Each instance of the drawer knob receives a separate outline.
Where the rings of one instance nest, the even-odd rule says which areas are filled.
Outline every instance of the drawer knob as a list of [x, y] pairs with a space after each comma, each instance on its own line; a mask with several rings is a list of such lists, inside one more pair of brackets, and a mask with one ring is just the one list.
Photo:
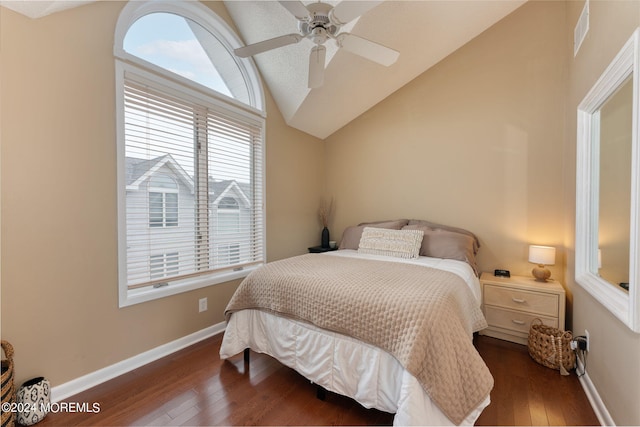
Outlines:
[[523, 299], [512, 297], [512, 301], [518, 303], [525, 303], [526, 301], [527, 300]]
[[527, 323], [521, 320], [512, 319], [512, 322], [519, 325], [524, 325]]

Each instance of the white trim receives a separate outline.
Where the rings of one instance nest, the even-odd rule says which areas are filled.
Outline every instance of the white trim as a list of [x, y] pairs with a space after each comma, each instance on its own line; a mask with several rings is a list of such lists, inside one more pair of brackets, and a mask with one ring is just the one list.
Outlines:
[[98, 370], [55, 387], [51, 389], [52, 402], [57, 402], [61, 401], [133, 370], [162, 358], [194, 344], [218, 334], [224, 332], [226, 326], [226, 322], [221, 322], [186, 336], [139, 354], [130, 358]]
[[[640, 263], [638, 261], [640, 254], [640, 198], [637, 193], [640, 187], [640, 146], [638, 126], [640, 110], [639, 105], [640, 75], [640, 27], [632, 35], [579, 105], [577, 113], [576, 204], [575, 281], [588, 292], [601, 304], [632, 330], [640, 333]], [[599, 175], [599, 111], [602, 105], [630, 76], [633, 80], [631, 185], [630, 234], [630, 262], [629, 281], [630, 285], [628, 294], [618, 287], [609, 283], [597, 274]]]
[[263, 260], [266, 260], [266, 240], [264, 223], [266, 214], [263, 200], [266, 182], [265, 169], [265, 112], [263, 87], [256, 68], [252, 61], [241, 60], [233, 56], [249, 87], [252, 106], [219, 93], [147, 62], [124, 51], [123, 42], [129, 27], [139, 18], [152, 12], [166, 12], [178, 14], [198, 23], [213, 34], [232, 52], [233, 48], [242, 46], [241, 41], [229, 26], [210, 9], [197, 2], [156, 0], [152, 1], [130, 2], [124, 7], [118, 19], [115, 32], [114, 48], [116, 76], [116, 93], [118, 192], [118, 248], [119, 308], [196, 289], [246, 277], [256, 266], [249, 266], [242, 269], [182, 280], [172, 282], [170, 287], [147, 289], [129, 290], [127, 284], [126, 243], [126, 191], [126, 177], [124, 125], [124, 78], [143, 84], [149, 84], [181, 99], [186, 99], [223, 112], [233, 118], [237, 118], [246, 123], [260, 129], [262, 142], [259, 147], [261, 151], [260, 165], [251, 165], [254, 169], [259, 167], [262, 175], [260, 185], [262, 191], [260, 211], [261, 217], [262, 238], [260, 244]]
[[[150, 66], [147, 62], [126, 52], [123, 48], [124, 38], [131, 25], [138, 19], [148, 14], [156, 12], [165, 12], [177, 14], [196, 22], [212, 34], [231, 52], [236, 48], [244, 46], [240, 38], [227, 23], [210, 9], [197, 1], [185, 1], [156, 0], [152, 1], [129, 1], [120, 14], [116, 25], [114, 41], [114, 55], [124, 60], [141, 64], [145, 67]], [[256, 66], [251, 58], [240, 58], [232, 53], [231, 56], [234, 60], [248, 85], [250, 101], [251, 106], [263, 112], [266, 110], [266, 106], [263, 86]], [[167, 74], [167, 70], [162, 70], [162, 74]]]
[[585, 374], [579, 377], [580, 383], [586, 395], [597, 418], [602, 426], [614, 426], [616, 425], [600, 396], [595, 386], [588, 375], [584, 370], [584, 366], [579, 358], [577, 358], [577, 371], [581, 372], [585, 372]]
[[222, 272], [213, 272], [209, 274], [178, 280], [172, 280], [170, 286], [160, 287], [161, 288], [146, 287], [130, 290], [126, 286], [121, 286], [120, 289], [124, 289], [126, 295], [126, 299], [120, 301], [120, 309], [129, 306], [194, 290], [235, 280], [243, 279], [247, 276], [254, 270], [260, 267], [262, 263], [258, 264], [245, 266], [240, 270], [229, 270]]
[[117, 202], [117, 212], [118, 278], [118, 284], [119, 306], [123, 306], [121, 302], [127, 300], [128, 292], [128, 286], [122, 286], [122, 283], [127, 283], [127, 267], [125, 254], [127, 250], [126, 228], [121, 225], [126, 223], [126, 154], [125, 143], [124, 110], [125, 100], [123, 86], [124, 88], [124, 65], [119, 61], [115, 61], [115, 96], [116, 130], [116, 160]]

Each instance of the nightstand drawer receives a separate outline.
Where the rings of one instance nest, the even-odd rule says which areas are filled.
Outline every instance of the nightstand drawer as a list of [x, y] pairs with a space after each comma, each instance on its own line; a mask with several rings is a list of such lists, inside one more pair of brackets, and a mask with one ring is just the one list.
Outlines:
[[496, 306], [554, 317], [558, 317], [558, 295], [555, 294], [532, 292], [516, 289], [496, 286], [487, 283], [484, 287], [484, 304]]
[[488, 306], [485, 306], [485, 316], [489, 326], [511, 330], [528, 334], [532, 320], [539, 317], [545, 325], [558, 328], [558, 318], [547, 318], [542, 316]]

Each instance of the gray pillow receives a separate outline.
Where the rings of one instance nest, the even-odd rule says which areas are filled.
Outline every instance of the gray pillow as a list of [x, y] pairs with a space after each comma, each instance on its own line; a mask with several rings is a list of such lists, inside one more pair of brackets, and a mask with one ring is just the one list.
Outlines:
[[396, 224], [396, 223], [401, 227], [402, 227], [409, 224], [409, 220], [405, 219], [398, 219], [396, 220], [387, 220], [371, 222], [367, 222], [359, 223], [358, 226], [364, 226], [369, 225], [371, 226], [379, 224], [384, 224], [391, 223]]
[[417, 220], [413, 219], [408, 221], [408, 225], [418, 225], [425, 226], [432, 229], [439, 229], [465, 234], [473, 238], [474, 243], [473, 246], [474, 250], [474, 254], [477, 254], [480, 244], [479, 240], [475, 234], [465, 229], [436, 223], [424, 220]]
[[367, 227], [399, 230], [409, 222], [406, 220], [393, 220], [389, 221], [370, 223], [364, 223], [357, 226], [353, 226], [347, 227], [344, 231], [340, 242], [339, 249], [352, 249], [357, 250], [359, 246], [360, 241], [364, 228]]
[[478, 273], [474, 238], [468, 234], [439, 228], [435, 229], [422, 225], [408, 225], [402, 228], [404, 230], [422, 230], [424, 234], [419, 254], [424, 256], [447, 259], [452, 259], [467, 262], [473, 269], [476, 274]]

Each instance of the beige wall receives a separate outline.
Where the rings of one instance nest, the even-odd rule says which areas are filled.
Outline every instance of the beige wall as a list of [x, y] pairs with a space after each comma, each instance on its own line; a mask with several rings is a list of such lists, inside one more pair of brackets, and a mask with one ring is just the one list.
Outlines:
[[563, 43], [565, 5], [561, 2], [534, 2], [526, 4], [326, 140], [327, 193], [336, 197], [337, 209], [334, 230], [339, 233], [347, 226], [361, 221], [405, 217], [425, 219], [470, 229], [480, 237], [479, 265], [483, 272], [505, 267], [515, 274], [529, 275], [533, 266], [527, 262], [528, 244], [554, 245], [558, 249], [556, 266], [551, 268], [554, 277], [562, 279], [563, 249], [563, 220], [562, 151], [564, 111], [563, 106], [566, 83], [566, 61]]
[[552, 269], [553, 276], [563, 281], [568, 293], [568, 328], [581, 335], [588, 328], [592, 342], [588, 362], [588, 374], [617, 425], [640, 425], [640, 408], [636, 402], [640, 391], [640, 339], [574, 282], [576, 123], [577, 105], [640, 22], [640, 1], [591, 1], [591, 27], [576, 59], [573, 55], [573, 30], [584, 3], [580, 1], [558, 2], [531, 1], [326, 140], [327, 194], [335, 195], [338, 209], [332, 229], [340, 233], [346, 226], [360, 221], [404, 217], [423, 218], [467, 228], [477, 233], [483, 244], [479, 254], [480, 270], [488, 271], [501, 267], [526, 276], [532, 267], [526, 262], [528, 242], [557, 246], [557, 263]]
[[[15, 346], [16, 382], [44, 374], [55, 386], [212, 325], [223, 321], [223, 310], [238, 282], [232, 282], [121, 309], [118, 305], [117, 277], [115, 101], [113, 41], [116, 21], [124, 2], [99, 2], [34, 20], [0, 7], [0, 47], [2, 66], [0, 104], [1, 118], [2, 280], [1, 333]], [[286, 126], [268, 92], [266, 162], [267, 243], [269, 260], [302, 253], [320, 239], [316, 213], [323, 185], [323, 146], [321, 141]], [[198, 314], [198, 299], [207, 296], [210, 310]], [[209, 3], [211, 7], [231, 22], [221, 3]]]
[[568, 67], [569, 82], [566, 113], [566, 137], [564, 141], [564, 188], [567, 201], [565, 213], [565, 245], [567, 249], [566, 284], [573, 296], [573, 331], [578, 334], [583, 334], [585, 329], [589, 330], [591, 342], [587, 370], [606, 407], [617, 425], [640, 425], [640, 408], [638, 401], [640, 390], [640, 335], [635, 334], [598, 303], [574, 281], [575, 258], [574, 253], [575, 232], [576, 110], [578, 105], [640, 23], [640, 1], [598, 1], [590, 0], [590, 29], [576, 57], [573, 57], [573, 30], [584, 5], [583, 1], [567, 2], [567, 32], [566, 49], [569, 60]]
[[[316, 215], [320, 194], [335, 196], [337, 210], [330, 230], [336, 239], [347, 225], [366, 220], [405, 217], [422, 218], [467, 228], [477, 233], [483, 244], [479, 258], [481, 269], [508, 268], [514, 273], [528, 275], [532, 266], [526, 262], [528, 243], [555, 245], [559, 255], [552, 274], [565, 282], [569, 301], [569, 326], [579, 333], [588, 328], [592, 339], [587, 371], [617, 424], [640, 424], [640, 409], [636, 401], [640, 391], [640, 340], [589, 296], [573, 281], [575, 226], [575, 108], [640, 21], [640, 1], [591, 1], [591, 28], [577, 58], [573, 58], [571, 35], [583, 2], [530, 2], [322, 143], [316, 139], [287, 127], [267, 92], [267, 241], [269, 261], [301, 253], [318, 241], [319, 226]], [[43, 374], [57, 385], [222, 321], [222, 311], [237, 281], [118, 310], [117, 287], [113, 33], [122, 3], [100, 2], [33, 21], [0, 7], [0, 53], [1, 223], [2, 337], [16, 346], [17, 381]], [[197, 299], [209, 297], [209, 312], [197, 314]], [[230, 21], [220, 3], [208, 4]]]

